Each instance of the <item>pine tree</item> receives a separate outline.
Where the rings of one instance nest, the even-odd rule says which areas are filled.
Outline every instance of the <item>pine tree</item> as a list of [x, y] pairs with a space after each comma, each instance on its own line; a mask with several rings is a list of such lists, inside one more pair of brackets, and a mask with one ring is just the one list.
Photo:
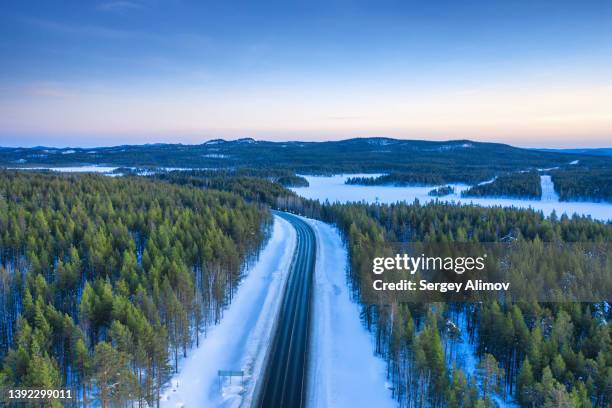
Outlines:
[[493, 355], [487, 353], [478, 365], [477, 376], [479, 377], [482, 388], [483, 399], [486, 401], [490, 399], [491, 394], [499, 392], [502, 378], [503, 378], [503, 371], [499, 366], [497, 361]]
[[[58, 388], [61, 383], [59, 372], [56, 362], [53, 359], [46, 355], [33, 354], [30, 360], [28, 366], [26, 378], [25, 377], [24, 382], [29, 388], [51, 389]], [[33, 348], [33, 353], [38, 346], [34, 345]]]
[[135, 382], [133, 374], [126, 366], [127, 359], [124, 353], [118, 351], [112, 347], [112, 345], [106, 342], [99, 342], [95, 348], [93, 362], [93, 380], [97, 390], [98, 397], [103, 408], [106, 408], [111, 401], [122, 401], [132, 396], [133, 386]]
[[517, 380], [516, 397], [519, 402], [524, 405], [530, 405], [534, 400], [534, 391], [535, 382], [530, 362], [528, 358], [525, 358], [521, 367], [518, 374]]
[[87, 407], [89, 401], [88, 396], [89, 383], [91, 378], [92, 362], [87, 348], [82, 338], [76, 340], [75, 349], [75, 366], [81, 387], [84, 408]]

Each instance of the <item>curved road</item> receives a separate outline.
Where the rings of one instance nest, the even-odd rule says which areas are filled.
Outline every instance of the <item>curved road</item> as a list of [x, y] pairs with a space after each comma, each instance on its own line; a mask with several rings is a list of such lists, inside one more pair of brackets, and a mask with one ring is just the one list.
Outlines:
[[256, 406], [263, 408], [283, 407], [298, 408], [304, 406], [305, 401], [308, 337], [310, 322], [310, 306], [312, 294], [312, 284], [316, 254], [316, 245], [314, 232], [310, 226], [299, 218], [287, 213], [277, 212], [275, 213], [291, 223], [296, 230], [297, 236], [297, 243], [285, 291], [275, 335], [265, 372], [264, 380]]

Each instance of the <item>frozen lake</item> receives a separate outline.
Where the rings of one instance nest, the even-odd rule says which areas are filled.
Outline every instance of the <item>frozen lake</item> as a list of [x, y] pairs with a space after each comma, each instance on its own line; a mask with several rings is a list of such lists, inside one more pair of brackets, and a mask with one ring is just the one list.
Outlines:
[[119, 168], [125, 168], [133, 170], [138, 170], [138, 175], [149, 175], [154, 174], [156, 170], [163, 171], [179, 171], [202, 170], [212, 170], [209, 168], [202, 168], [198, 169], [192, 168], [184, 168], [166, 167], [148, 168], [126, 167], [127, 166], [117, 167], [90, 165], [84, 165], [80, 166], [47, 167], [44, 166], [38, 167], [10, 167], [7, 169], [16, 170], [44, 170], [57, 172], [74, 173], [97, 173], [114, 176], [119, 176], [123, 174], [119, 173], [112, 173]]
[[77, 166], [55, 167], [14, 167], [8, 169], [17, 170], [44, 170], [60, 172], [75, 173], [102, 173], [104, 174], [111, 173], [119, 167], [99, 166], [91, 165], [89, 166]]
[[401, 201], [411, 203], [418, 199], [421, 204], [434, 201], [449, 202], [460, 204], [473, 204], [488, 207], [499, 206], [503, 207], [530, 208], [543, 212], [547, 217], [554, 209], [559, 216], [563, 213], [570, 215], [574, 214], [590, 216], [595, 219], [607, 221], [612, 219], [612, 204], [606, 203], [582, 202], [560, 202], [552, 181], [548, 175], [541, 176], [541, 181], [543, 196], [541, 200], [534, 200], [494, 197], [461, 197], [461, 193], [470, 187], [464, 184], [449, 184], [455, 189], [454, 193], [443, 197], [434, 197], [427, 195], [435, 186], [408, 186], [404, 187], [388, 186], [374, 186], [348, 185], [344, 182], [350, 177], [372, 177], [378, 175], [366, 174], [344, 174], [329, 177], [323, 176], [304, 176], [309, 182], [309, 187], [291, 188], [294, 192], [306, 198], [332, 202], [344, 202], [393, 203]]

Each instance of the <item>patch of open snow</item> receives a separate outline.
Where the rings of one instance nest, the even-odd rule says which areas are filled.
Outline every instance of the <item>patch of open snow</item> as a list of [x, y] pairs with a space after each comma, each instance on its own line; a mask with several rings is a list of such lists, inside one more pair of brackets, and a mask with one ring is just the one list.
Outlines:
[[216, 158], [221, 159], [228, 158], [229, 156], [224, 154], [220, 154], [210, 153], [209, 154], [205, 154], [201, 156], [207, 158]]
[[[123, 175], [124, 174], [115, 172], [119, 167], [102, 166], [92, 165], [85, 165], [83, 166], [49, 167], [42, 166], [36, 167], [10, 167], [7, 169], [16, 170], [45, 170], [58, 172], [75, 173], [101, 173], [105, 175], [115, 177]], [[159, 172], [185, 171], [200, 170], [213, 170], [215, 169], [210, 167], [206, 168], [187, 168], [169, 167], [149, 168], [123, 167], [125, 168], [133, 170], [139, 175], [146, 176], [155, 174]], [[18, 163], [26, 163], [23, 159]]]
[[494, 176], [494, 177], [488, 180], [483, 181], [477, 184], [478, 185], [484, 185], [493, 183], [497, 178], [497, 176]]
[[76, 153], [76, 151], [72, 149], [68, 149], [70, 150], [65, 150], [60, 153], [64, 155], [70, 154], [72, 154]]
[[463, 143], [461, 144], [449, 144], [441, 145], [437, 147], [429, 149], [425, 149], [423, 150], [430, 151], [445, 151], [452, 150], [460, 148], [472, 148], [473, 146], [472, 144], [468, 143]]
[[214, 168], [190, 168], [170, 167], [159, 167], [158, 170], [171, 172], [172, 171], [183, 171], [202, 170], [214, 170]]
[[462, 369], [467, 376], [470, 377], [474, 376], [478, 364], [478, 360], [475, 354], [475, 347], [470, 341], [467, 326], [467, 313], [463, 310], [459, 315], [457, 326], [459, 329], [461, 334], [460, 341], [456, 343], [456, 348], [454, 356], [456, 366]]
[[579, 162], [579, 160], [574, 160], [570, 162], [569, 165], [577, 165]]
[[519, 406], [518, 404], [513, 401], [505, 400], [500, 396], [498, 394], [494, 394], [490, 396], [496, 405], [496, 406], [501, 407], [514, 408], [514, 407], [518, 408]]
[[375, 356], [372, 336], [361, 324], [359, 306], [351, 300], [347, 282], [346, 271], [348, 266], [346, 249], [337, 230], [329, 225], [318, 221], [303, 219], [313, 227], [317, 241], [317, 255], [314, 280], [308, 378], [308, 386], [306, 399], [308, 407], [332, 407], [336, 408], [351, 407], [375, 407], [380, 408], [396, 406], [386, 383], [386, 368], [383, 360]]
[[550, 175], [540, 175], [541, 191], [541, 201], [550, 202], [559, 202], [559, 196], [556, 192], [554, 188], [554, 184], [552, 180]]
[[607, 326], [610, 312], [610, 304], [606, 301], [605, 301], [598, 303], [594, 304], [594, 314], [599, 322], [600, 326], [601, 325]]
[[371, 139], [367, 139], [367, 143], [371, 145], [385, 146], [399, 143], [395, 140], [387, 138], [369, 138]]
[[189, 168], [167, 167], [145, 168], [129, 167], [128, 168], [137, 172], [137, 174], [143, 176], [148, 176], [156, 174], [162, 172], [186, 171], [203, 170], [214, 170], [216, 169], [211, 167], [203, 168]]
[[47, 167], [41, 166], [39, 167], [27, 167], [11, 168], [17, 170], [46, 170], [58, 172], [75, 173], [79, 172], [88, 173], [111, 173], [119, 167], [97, 166], [77, 166], [55, 167]]
[[[206, 338], [201, 339], [200, 346], [183, 360], [181, 370], [170, 380], [170, 386], [163, 394], [160, 401], [161, 407], [182, 407], [186, 408], [213, 407], [229, 407], [250, 406], [259, 375], [263, 373], [266, 354], [272, 341], [273, 329], [282, 299], [283, 291], [296, 244], [296, 234], [294, 228], [286, 221], [275, 215], [272, 236], [261, 253], [258, 262], [250, 270], [241, 283], [232, 302], [218, 325], [209, 329]], [[233, 378], [231, 385], [228, 381], [219, 383], [218, 370], [244, 370], [244, 383], [238, 378]]]

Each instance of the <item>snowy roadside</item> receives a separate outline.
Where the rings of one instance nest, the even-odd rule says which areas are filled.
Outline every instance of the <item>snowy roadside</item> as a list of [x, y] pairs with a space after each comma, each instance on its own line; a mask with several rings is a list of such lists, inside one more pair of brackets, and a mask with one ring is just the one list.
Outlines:
[[[264, 359], [273, 335], [272, 329], [282, 298], [283, 291], [296, 244], [296, 233], [290, 223], [275, 215], [271, 238], [261, 253], [258, 261], [249, 271], [241, 283], [231, 304], [225, 312], [222, 321], [216, 326], [212, 327], [197, 349], [192, 349], [180, 370], [171, 380], [170, 386], [161, 396], [160, 407], [231, 407], [250, 406], [258, 376], [263, 370]], [[231, 383], [219, 384], [218, 370], [244, 370], [244, 385], [239, 378], [233, 378]]]
[[340, 408], [375, 407], [380, 408], [396, 406], [385, 382], [386, 369], [384, 361], [375, 356], [371, 336], [363, 326], [360, 320], [359, 306], [351, 300], [346, 280], [347, 256], [346, 250], [338, 231], [329, 225], [321, 222], [303, 218], [314, 230], [317, 242], [317, 257], [315, 270], [311, 333], [310, 343], [307, 403], [308, 407], [329, 407]]

